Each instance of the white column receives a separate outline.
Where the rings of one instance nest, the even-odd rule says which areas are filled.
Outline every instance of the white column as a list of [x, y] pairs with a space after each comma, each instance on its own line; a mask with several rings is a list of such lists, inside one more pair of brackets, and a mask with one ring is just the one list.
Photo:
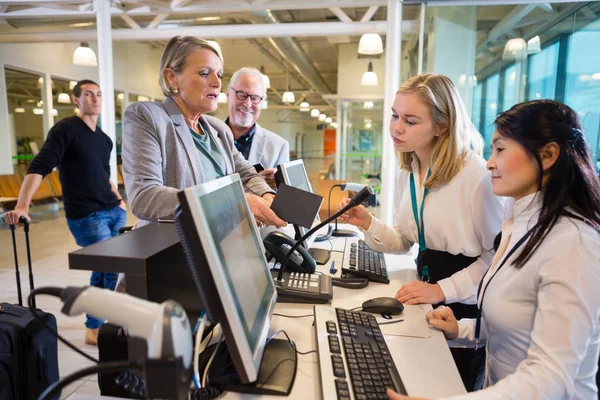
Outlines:
[[387, 12], [388, 26], [386, 41], [385, 68], [385, 95], [384, 100], [382, 170], [381, 175], [381, 192], [380, 197], [381, 211], [380, 215], [383, 222], [392, 225], [394, 203], [393, 205], [395, 186], [395, 173], [397, 166], [395, 158], [393, 142], [389, 133], [389, 123], [391, 116], [391, 108], [395, 94], [400, 84], [399, 80], [400, 72], [401, 38], [402, 4], [402, 0], [388, 0]]
[[99, 74], [99, 80], [100, 88], [103, 94], [101, 120], [102, 129], [110, 138], [113, 142], [113, 149], [111, 153], [109, 164], [111, 173], [111, 179], [116, 186], [117, 184], [116, 137], [115, 124], [115, 115], [114, 92], [112, 38], [111, 25], [110, 2], [105, 0], [94, 0], [94, 8], [96, 13], [98, 48]]
[[42, 110], [43, 108], [43, 137], [45, 142], [50, 129], [54, 126], [54, 117], [52, 113], [53, 108], [52, 83], [51, 75], [48, 73], [43, 74], [42, 98], [43, 104]]
[[345, 123], [344, 119], [343, 119], [341, 111], [342, 107], [341, 108], [342, 101], [338, 99], [337, 102], [337, 110], [336, 112], [337, 120], [336, 120], [338, 124], [336, 128], [336, 141], [335, 164], [335, 174], [334, 179], [339, 181], [340, 171], [340, 163], [341, 155], [342, 147], [341, 149], [342, 141], [341, 142], [342, 134], [342, 130]]
[[419, 32], [418, 55], [418, 60], [417, 73], [422, 75], [423, 71], [423, 62], [424, 40], [425, 19], [426, 11], [426, 7], [427, 7], [426, 3], [422, 3], [420, 7], [420, 21]]
[[4, 64], [0, 63], [0, 173], [1, 175], [14, 173], [12, 161], [12, 154], [11, 150], [13, 147], [11, 140], [9, 120], [8, 99], [7, 94], [6, 81]]

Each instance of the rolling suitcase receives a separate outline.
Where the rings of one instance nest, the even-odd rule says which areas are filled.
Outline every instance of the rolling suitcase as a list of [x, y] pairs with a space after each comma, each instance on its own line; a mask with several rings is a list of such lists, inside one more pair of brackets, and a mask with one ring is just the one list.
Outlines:
[[[43, 326], [43, 322], [33, 316], [29, 309], [23, 306], [16, 246], [15, 226], [11, 225], [17, 284], [18, 304], [0, 303], [0, 400], [35, 400], [52, 383], [59, 379], [57, 346], [57, 337]], [[29, 221], [23, 220], [24, 224], [29, 272], [30, 291], [34, 288], [29, 239]], [[41, 316], [42, 320], [56, 332], [57, 326], [54, 315], [38, 310], [37, 314]]]

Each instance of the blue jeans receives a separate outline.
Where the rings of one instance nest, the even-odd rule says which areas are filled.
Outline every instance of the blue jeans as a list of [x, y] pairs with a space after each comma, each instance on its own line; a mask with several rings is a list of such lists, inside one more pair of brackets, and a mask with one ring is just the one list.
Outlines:
[[[126, 222], [126, 211], [117, 206], [108, 210], [95, 212], [83, 218], [77, 219], [67, 219], [68, 226], [78, 245], [84, 247], [110, 238], [118, 235], [118, 229], [124, 226]], [[90, 281], [90, 286], [114, 290], [116, 285], [118, 274], [116, 273], [98, 272], [92, 271]], [[90, 329], [95, 329], [100, 327], [104, 321], [87, 314], [85, 326]]]

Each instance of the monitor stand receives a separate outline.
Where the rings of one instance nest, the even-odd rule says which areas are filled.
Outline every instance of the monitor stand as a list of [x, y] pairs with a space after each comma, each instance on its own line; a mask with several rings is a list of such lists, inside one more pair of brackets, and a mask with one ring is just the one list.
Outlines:
[[332, 232], [332, 236], [337, 237], [351, 237], [358, 236], [357, 232], [353, 231], [354, 230], [342, 229], [338, 229], [338, 227], [337, 218], [335, 221], [335, 227]]
[[[209, 386], [213, 386], [223, 391], [254, 394], [288, 396], [291, 390], [295, 379], [297, 367], [297, 355], [295, 350], [287, 339], [272, 339], [265, 346], [257, 380], [252, 383], [241, 383], [230, 354], [227, 347], [226, 342], [222, 342], [220, 347], [211, 365], [209, 373]], [[201, 377], [217, 343], [207, 347], [199, 356], [199, 367]]]
[[[330, 250], [324, 249], [315, 248], [311, 248], [307, 251], [312, 257], [318, 265], [325, 265], [329, 260], [331, 255]], [[295, 237], [296, 241], [300, 239], [302, 235], [298, 226], [294, 223]], [[306, 249], [306, 242], [302, 243], [302, 245]]]

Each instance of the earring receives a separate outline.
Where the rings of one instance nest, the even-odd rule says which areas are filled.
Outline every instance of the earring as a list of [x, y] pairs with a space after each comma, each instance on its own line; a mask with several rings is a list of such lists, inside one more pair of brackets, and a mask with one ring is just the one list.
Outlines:
[[171, 92], [175, 94], [179, 93], [179, 91], [176, 87], [175, 89], [171, 89]]

